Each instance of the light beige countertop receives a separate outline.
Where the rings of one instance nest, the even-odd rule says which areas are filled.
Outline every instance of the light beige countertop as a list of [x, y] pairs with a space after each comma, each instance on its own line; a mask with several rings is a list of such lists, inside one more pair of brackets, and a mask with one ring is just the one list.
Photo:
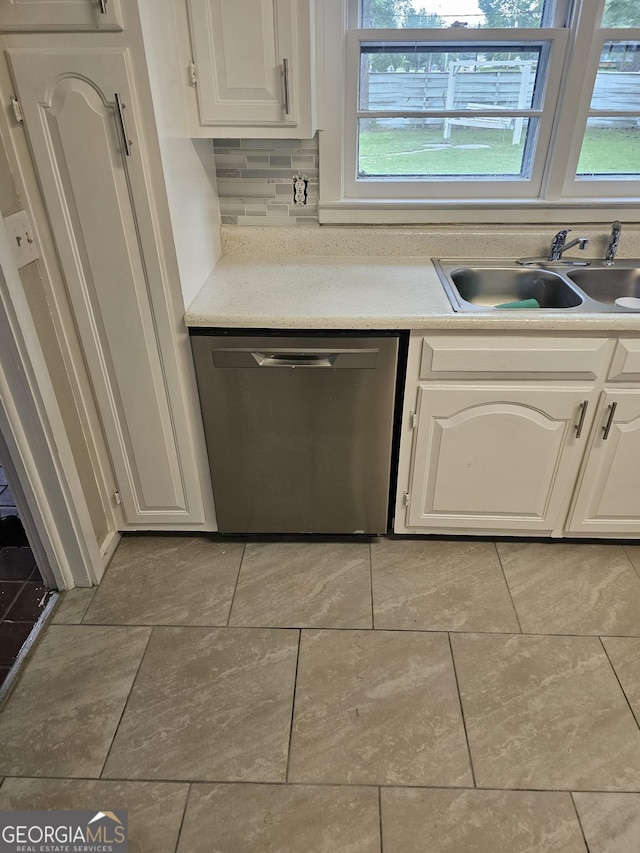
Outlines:
[[[223, 256], [185, 313], [186, 324], [191, 327], [295, 329], [454, 329], [612, 331], [640, 331], [640, 312], [581, 313], [567, 309], [454, 313], [430, 258], [511, 258], [544, 254], [553, 227], [431, 227], [428, 231], [408, 228], [283, 228], [222, 226]], [[585, 257], [602, 258], [606, 248], [607, 230], [600, 226], [576, 226], [592, 239]], [[624, 225], [621, 257], [640, 257], [640, 227]]]
[[425, 258], [393, 258], [296, 256], [281, 260], [228, 257], [222, 259], [187, 311], [186, 320], [188, 326], [211, 326], [281, 328], [311, 328], [320, 329], [413, 328], [426, 317], [450, 317], [453, 312], [432, 264]]
[[295, 256], [288, 258], [230, 256], [222, 258], [186, 312], [185, 321], [191, 327], [298, 329], [500, 329], [509, 330], [640, 331], [640, 312], [618, 312], [598, 314], [577, 313], [567, 309], [457, 313], [453, 311], [430, 259], [423, 257]]

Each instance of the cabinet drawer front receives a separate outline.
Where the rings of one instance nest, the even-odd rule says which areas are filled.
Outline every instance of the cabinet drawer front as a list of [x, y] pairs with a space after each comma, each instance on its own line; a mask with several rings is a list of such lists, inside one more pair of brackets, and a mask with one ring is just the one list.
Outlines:
[[612, 361], [608, 377], [609, 380], [618, 381], [636, 381], [640, 380], [640, 339], [621, 339], [616, 344]]
[[[604, 370], [612, 346], [607, 338], [586, 338], [526, 337], [511, 335], [476, 335], [471, 336], [449, 335], [431, 335], [423, 337], [420, 370], [420, 378], [461, 378], [466, 375], [475, 378], [494, 378], [501, 375], [508, 377], [518, 374], [521, 378], [537, 378], [541, 376], [556, 375], [584, 380], [593, 380]], [[640, 351], [638, 361], [640, 365]]]

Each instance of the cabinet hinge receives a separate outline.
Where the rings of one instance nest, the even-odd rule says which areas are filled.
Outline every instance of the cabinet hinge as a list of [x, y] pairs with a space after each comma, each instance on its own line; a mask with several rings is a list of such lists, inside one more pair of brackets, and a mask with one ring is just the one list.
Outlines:
[[114, 490], [114, 499], [117, 505], [121, 505], [122, 502], [120, 494], [118, 490]]
[[198, 81], [197, 69], [194, 61], [192, 59], [189, 63], [189, 76], [190, 82], [192, 86], [196, 86]]
[[410, 498], [409, 493], [408, 491], [404, 491], [403, 496], [403, 502], [405, 507], [408, 507], [410, 503]]
[[417, 426], [418, 418], [417, 414], [415, 411], [411, 411], [410, 414], [410, 425], [411, 429], [415, 430]]
[[10, 100], [14, 115], [17, 124], [22, 126], [24, 121], [22, 112], [18, 98], [13, 94], [10, 95]]

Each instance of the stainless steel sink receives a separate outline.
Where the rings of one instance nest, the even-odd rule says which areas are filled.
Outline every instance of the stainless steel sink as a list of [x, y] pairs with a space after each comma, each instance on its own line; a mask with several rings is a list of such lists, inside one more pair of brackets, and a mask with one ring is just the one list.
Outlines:
[[487, 267], [475, 266], [451, 270], [449, 274], [460, 299], [477, 307], [494, 308], [505, 303], [520, 303], [529, 300], [536, 300], [540, 308], [571, 308], [581, 304], [582, 298], [568, 282], [554, 272], [538, 269]]
[[[490, 260], [432, 259], [439, 277], [455, 311], [464, 312], [491, 312], [507, 310], [536, 310], [586, 313], [631, 312], [633, 308], [616, 305], [615, 300], [620, 297], [640, 297], [640, 260], [618, 260], [610, 267], [602, 261], [593, 260], [588, 267], [573, 267], [564, 260], [562, 264], [542, 263], [523, 267], [514, 261]], [[526, 304], [535, 299], [537, 304]]]
[[623, 268], [616, 266], [601, 266], [572, 270], [567, 276], [584, 291], [589, 297], [595, 301], [612, 305], [618, 297], [633, 297], [640, 298], [640, 268], [636, 267]]

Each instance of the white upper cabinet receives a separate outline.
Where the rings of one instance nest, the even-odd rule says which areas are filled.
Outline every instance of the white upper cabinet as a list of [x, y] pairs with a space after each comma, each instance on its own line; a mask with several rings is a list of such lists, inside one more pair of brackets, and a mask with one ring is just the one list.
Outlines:
[[197, 97], [198, 125], [209, 128], [209, 136], [253, 136], [276, 135], [308, 138], [314, 134], [313, 117], [311, 22], [311, 0], [188, 0], [188, 6], [193, 66], [191, 81]]
[[86, 31], [120, 31], [124, 28], [120, 0], [0, 0], [0, 31], [7, 32]]
[[196, 467], [183, 418], [184, 398], [173, 368], [171, 343], [160, 339], [158, 331], [167, 285], [155, 224], [153, 201], [127, 51], [119, 48], [59, 51], [33, 48], [7, 50], [24, 117], [24, 122], [68, 290], [69, 298], [109, 450], [126, 523], [134, 527], [202, 523], [203, 510]]

